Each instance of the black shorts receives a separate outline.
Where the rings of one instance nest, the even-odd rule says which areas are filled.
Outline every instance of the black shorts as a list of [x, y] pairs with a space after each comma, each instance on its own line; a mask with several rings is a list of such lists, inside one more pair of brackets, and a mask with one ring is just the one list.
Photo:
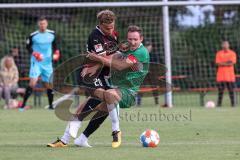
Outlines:
[[77, 85], [81, 88], [83, 89], [91, 95], [92, 95], [93, 91], [94, 91], [99, 88], [106, 89], [104, 90], [110, 89], [107, 76], [108, 72], [107, 74], [106, 71], [103, 70], [97, 77], [95, 76], [91, 77], [85, 76], [87, 77], [81, 77], [81, 72], [83, 68], [81, 68], [76, 71], [76, 75]]

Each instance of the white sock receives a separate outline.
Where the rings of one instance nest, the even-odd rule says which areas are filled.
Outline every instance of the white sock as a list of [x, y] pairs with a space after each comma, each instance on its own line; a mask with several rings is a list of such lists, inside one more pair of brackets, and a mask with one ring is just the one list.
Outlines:
[[81, 135], [79, 137], [80, 141], [83, 142], [88, 141], [88, 139], [82, 132]]
[[112, 124], [112, 131], [120, 131], [119, 120], [117, 109], [116, 110], [115, 104], [107, 104], [107, 109], [108, 107], [109, 114]]
[[65, 130], [64, 135], [61, 137], [61, 141], [65, 143], [66, 144], [68, 144], [70, 142], [71, 136], [69, 132], [69, 123], [68, 123]]
[[77, 136], [78, 131], [81, 126], [81, 121], [77, 120], [79, 119], [74, 118], [72, 122], [71, 120], [69, 123], [69, 135], [70, 133], [71, 137], [76, 138]]

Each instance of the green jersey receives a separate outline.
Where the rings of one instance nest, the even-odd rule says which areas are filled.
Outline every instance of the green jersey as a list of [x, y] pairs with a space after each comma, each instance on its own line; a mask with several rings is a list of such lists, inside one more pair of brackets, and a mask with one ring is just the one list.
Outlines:
[[139, 88], [148, 72], [149, 64], [149, 54], [146, 48], [141, 44], [140, 45], [136, 50], [130, 50], [125, 53], [122, 53], [124, 57], [125, 57], [132, 61], [135, 64], [130, 68], [128, 68], [124, 70], [120, 71], [114, 71], [111, 73], [111, 77], [110, 79], [111, 83], [113, 86], [117, 86], [118, 88], [127, 89], [135, 93], [139, 90]]

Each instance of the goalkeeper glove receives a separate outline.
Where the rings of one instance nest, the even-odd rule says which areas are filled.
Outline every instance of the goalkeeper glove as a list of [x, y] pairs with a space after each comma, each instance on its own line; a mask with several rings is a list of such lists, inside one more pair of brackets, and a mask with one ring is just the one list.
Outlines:
[[43, 57], [41, 53], [34, 51], [32, 54], [35, 58], [37, 61], [42, 61]]
[[53, 61], [57, 62], [60, 58], [60, 51], [59, 50], [55, 50], [54, 54], [53, 55]]

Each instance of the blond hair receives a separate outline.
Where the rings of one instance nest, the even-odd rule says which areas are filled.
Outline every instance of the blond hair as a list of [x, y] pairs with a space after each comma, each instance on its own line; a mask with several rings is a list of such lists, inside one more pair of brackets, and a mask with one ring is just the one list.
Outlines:
[[99, 22], [99, 24], [103, 24], [104, 23], [109, 24], [113, 23], [116, 19], [116, 17], [114, 13], [115, 12], [113, 12], [109, 10], [103, 10], [101, 11], [97, 14], [97, 18]]
[[[13, 57], [9, 56], [4, 56], [6, 57], [3, 57], [1, 61], [0, 76], [0, 85], [17, 85], [17, 83], [19, 79], [19, 75], [17, 67], [14, 61]], [[6, 59], [7, 60], [10, 60], [12, 64], [11, 68], [9, 69], [8, 70], [5, 64]]]
[[11, 61], [12, 65], [11, 69], [9, 70], [15, 69], [13, 70], [17, 70], [17, 67], [12, 56], [7, 56], [9, 55], [5, 56], [4, 56], [1, 61], [1, 66], [0, 70], [3, 71], [7, 70], [7, 69], [5, 65], [5, 61], [8, 59]]

